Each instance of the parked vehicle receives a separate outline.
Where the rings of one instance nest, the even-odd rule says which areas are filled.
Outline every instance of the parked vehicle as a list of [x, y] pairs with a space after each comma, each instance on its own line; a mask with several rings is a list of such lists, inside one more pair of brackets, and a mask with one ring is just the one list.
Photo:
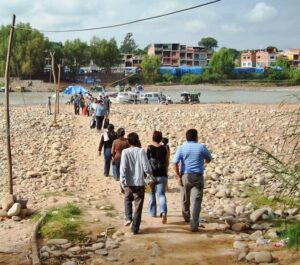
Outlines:
[[101, 92], [105, 93], [106, 91], [104, 87], [100, 85], [95, 85], [97, 86], [93, 86], [91, 87], [91, 91], [96, 92]]
[[5, 87], [0, 87], [0, 92], [5, 92]]
[[200, 99], [201, 93], [196, 93], [182, 92], [180, 95], [180, 103], [189, 103], [193, 104], [196, 103], [200, 103]]
[[141, 93], [139, 96], [139, 100], [143, 101], [147, 103], [160, 103], [160, 102], [162, 98], [162, 97], [167, 98], [160, 93], [158, 92], [147, 92], [145, 93]]

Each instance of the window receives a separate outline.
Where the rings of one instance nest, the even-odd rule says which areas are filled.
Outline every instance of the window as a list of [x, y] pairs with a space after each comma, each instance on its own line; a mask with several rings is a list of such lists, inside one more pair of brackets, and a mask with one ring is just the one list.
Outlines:
[[257, 55], [257, 59], [260, 59], [262, 57], [258, 56]]
[[160, 96], [158, 94], [154, 94], [153, 96], [158, 98]]
[[271, 57], [270, 55], [270, 59], [273, 59], [276, 58], [272, 55]]

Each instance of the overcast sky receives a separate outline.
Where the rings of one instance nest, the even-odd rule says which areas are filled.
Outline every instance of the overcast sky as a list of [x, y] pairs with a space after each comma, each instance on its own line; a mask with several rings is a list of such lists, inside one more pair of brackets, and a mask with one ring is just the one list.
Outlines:
[[[51, 41], [59, 41], [72, 40], [76, 38], [89, 42], [92, 36], [108, 39], [115, 37], [119, 46], [127, 32], [131, 32], [137, 44], [142, 48], [151, 43], [169, 43], [173, 42], [195, 46], [201, 38], [210, 36], [216, 38], [220, 47], [229, 47], [239, 49], [261, 49], [273, 44], [280, 49], [293, 48], [300, 48], [300, 0], [223, 0], [214, 4], [166, 17], [116, 28], [83, 32], [61, 33], [44, 33]], [[169, 12], [208, 2], [211, 0], [88, 0], [0, 0], [0, 25], [11, 24], [12, 14], [16, 14], [16, 22], [28, 22], [35, 28], [39, 30], [60, 30], [98, 27], [121, 23]]]

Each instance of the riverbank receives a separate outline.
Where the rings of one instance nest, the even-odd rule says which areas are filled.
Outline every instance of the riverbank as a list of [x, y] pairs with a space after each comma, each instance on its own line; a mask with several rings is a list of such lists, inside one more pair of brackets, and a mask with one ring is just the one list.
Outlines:
[[[72, 106], [62, 106], [57, 127], [52, 126], [53, 116], [48, 116], [43, 106], [12, 106], [11, 111], [14, 193], [29, 198], [29, 208], [40, 210], [70, 202], [77, 204], [83, 211], [87, 222], [85, 228], [99, 231], [99, 227], [112, 226], [119, 234], [120, 246], [109, 251], [108, 258], [93, 255], [91, 259], [100, 264], [126, 264], [133, 261], [137, 264], [195, 264], [201, 260], [206, 264], [212, 265], [221, 263], [225, 265], [240, 264], [248, 264], [243, 258], [240, 262], [236, 260], [242, 249], [233, 249], [234, 242], [244, 242], [250, 251], [259, 251], [264, 250], [271, 253], [276, 262], [283, 265], [296, 265], [299, 259], [299, 253], [287, 252], [282, 248], [274, 248], [272, 244], [257, 245], [249, 238], [255, 231], [250, 226], [260, 227], [261, 221], [250, 224], [247, 215], [264, 206], [255, 198], [267, 198], [274, 193], [276, 182], [257, 156], [256, 151], [251, 149], [250, 145], [261, 145], [274, 152], [278, 152], [278, 147], [283, 141], [281, 135], [288, 121], [275, 122], [276, 116], [281, 117], [291, 110], [298, 109], [299, 105], [288, 105], [281, 108], [277, 105], [219, 104], [198, 105], [155, 105], [112, 105], [110, 119], [116, 128], [123, 126], [127, 133], [135, 131], [140, 135], [143, 148], [151, 143], [151, 134], [154, 129], [161, 130], [170, 140], [171, 157], [179, 144], [185, 141], [185, 131], [189, 128], [196, 128], [199, 133], [199, 140], [207, 145], [215, 160], [207, 166], [205, 175], [206, 181], [201, 216], [205, 221], [198, 234], [193, 234], [182, 220], [179, 200], [180, 196], [172, 169], [170, 169], [167, 197], [169, 210], [168, 225], [162, 225], [159, 218], [152, 218], [147, 215], [148, 194], [145, 200], [140, 236], [133, 236], [123, 226], [123, 199], [119, 192], [119, 184], [112, 179], [103, 177], [103, 157], [99, 157], [97, 151], [100, 135], [89, 128], [89, 117], [74, 116]], [[28, 218], [20, 223], [9, 219], [0, 222], [0, 250], [17, 250], [21, 252], [20, 257], [26, 259], [32, 223]], [[7, 191], [7, 165], [5, 145], [5, 123], [3, 115], [0, 119], [0, 183], [1, 187], [0, 198]], [[277, 212], [285, 215], [289, 209], [282, 211], [282, 206], [275, 204], [268, 204], [268, 213], [264, 212], [266, 218]], [[113, 213], [108, 213], [100, 207], [110, 205]], [[274, 229], [268, 226], [261, 231], [274, 234]], [[233, 223], [239, 223], [239, 231], [233, 230]], [[293, 210], [294, 218], [300, 219], [300, 214]], [[230, 223], [225, 222], [227, 216], [232, 216]], [[128, 255], [128, 248], [135, 250]], [[0, 106], [0, 111], [4, 113], [4, 108]]]

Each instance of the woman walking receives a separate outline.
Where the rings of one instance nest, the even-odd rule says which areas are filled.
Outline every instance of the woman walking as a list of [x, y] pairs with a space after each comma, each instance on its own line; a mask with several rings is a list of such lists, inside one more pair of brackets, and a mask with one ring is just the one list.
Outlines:
[[160, 216], [162, 219], [162, 223], [165, 224], [167, 223], [167, 202], [165, 194], [166, 189], [168, 181], [167, 173], [169, 164], [169, 153], [167, 147], [161, 144], [162, 138], [162, 132], [158, 131], [154, 131], [152, 138], [152, 145], [149, 145], [147, 149], [147, 156], [150, 162], [152, 169], [153, 175], [155, 182], [153, 186], [149, 195], [149, 200], [148, 211], [149, 215], [155, 217], [157, 214], [157, 204], [156, 195], [157, 197], [160, 210]]
[[107, 177], [109, 176], [110, 167], [111, 163], [111, 151], [113, 142], [117, 137], [115, 132], [114, 131], [114, 126], [113, 124], [109, 124], [108, 127], [108, 131], [104, 133], [101, 137], [101, 138], [98, 151], [99, 151], [99, 156], [101, 156], [102, 148], [104, 148], [104, 176]]
[[119, 181], [120, 175], [120, 169], [121, 155], [123, 150], [129, 147], [129, 144], [127, 140], [124, 136], [125, 136], [125, 132], [124, 128], [119, 128], [117, 131], [117, 139], [113, 142], [112, 149], [112, 162], [113, 176], [115, 180]]

